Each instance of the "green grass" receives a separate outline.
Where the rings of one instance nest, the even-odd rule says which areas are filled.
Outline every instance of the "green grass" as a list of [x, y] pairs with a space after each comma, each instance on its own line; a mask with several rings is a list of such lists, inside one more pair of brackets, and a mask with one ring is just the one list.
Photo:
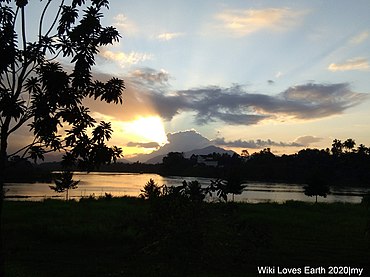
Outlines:
[[337, 265], [366, 267], [370, 258], [369, 210], [362, 205], [346, 204], [311, 204], [295, 202], [289, 202], [285, 204], [201, 203], [195, 204], [182, 201], [163, 201], [151, 202], [133, 198], [114, 198], [110, 200], [85, 201], [81, 202], [50, 200], [43, 202], [5, 202], [3, 212], [3, 235], [6, 260], [6, 276], [25, 276], [30, 277], [57, 276], [257, 276], [257, 266], [267, 265], [301, 267], [306, 265], [315, 266]]

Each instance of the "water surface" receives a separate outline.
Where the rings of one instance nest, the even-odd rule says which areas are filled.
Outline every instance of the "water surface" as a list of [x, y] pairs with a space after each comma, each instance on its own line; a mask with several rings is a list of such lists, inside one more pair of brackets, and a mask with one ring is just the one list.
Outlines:
[[[99, 197], [109, 193], [115, 196], [138, 196], [144, 185], [151, 179], [160, 185], [174, 186], [181, 185], [183, 180], [197, 180], [204, 186], [209, 186], [211, 178], [191, 177], [164, 177], [157, 174], [138, 174], [128, 173], [94, 172], [88, 174], [81, 172], [74, 173], [74, 180], [80, 180], [77, 189], [69, 191], [70, 197], [78, 199], [82, 197], [94, 196]], [[240, 195], [235, 196], [235, 201], [243, 201], [252, 203], [269, 202], [275, 202], [282, 203], [289, 200], [314, 202], [315, 198], [304, 195], [303, 185], [297, 184], [272, 183], [260, 182], [248, 182], [245, 191]], [[6, 196], [8, 200], [22, 199], [39, 201], [48, 198], [58, 198], [63, 199], [65, 194], [57, 193], [50, 189], [50, 183], [10, 183], [5, 185]], [[360, 203], [364, 194], [370, 190], [365, 188], [341, 187], [339, 188], [331, 188], [331, 194], [325, 198], [319, 197], [319, 202], [341, 202]], [[216, 200], [211, 198], [209, 201]]]

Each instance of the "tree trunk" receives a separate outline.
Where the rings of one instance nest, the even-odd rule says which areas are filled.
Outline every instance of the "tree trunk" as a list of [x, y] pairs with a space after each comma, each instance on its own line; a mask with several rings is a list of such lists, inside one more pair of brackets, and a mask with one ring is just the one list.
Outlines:
[[4, 149], [1, 149], [0, 160], [0, 276], [4, 276], [4, 256], [5, 258], [3, 247], [3, 235], [2, 228], [3, 230], [2, 214], [4, 198], [5, 197], [4, 184], [5, 180], [4, 180], [6, 161], [7, 157], [5, 152], [1, 151]]
[[4, 256], [3, 241], [3, 234], [2, 230], [3, 228], [2, 215], [3, 205], [5, 194], [4, 188], [5, 176], [5, 172], [7, 161], [7, 150], [8, 142], [7, 144], [8, 134], [8, 129], [10, 121], [10, 118], [7, 118], [2, 126], [1, 130], [0, 141], [0, 276], [4, 276], [4, 272], [5, 264], [4, 260], [5, 254]]

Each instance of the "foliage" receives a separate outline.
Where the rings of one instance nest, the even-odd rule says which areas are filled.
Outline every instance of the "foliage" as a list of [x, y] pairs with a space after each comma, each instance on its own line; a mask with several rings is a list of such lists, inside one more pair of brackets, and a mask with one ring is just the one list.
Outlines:
[[192, 202], [201, 202], [203, 201], [205, 197], [205, 193], [206, 189], [203, 189], [198, 181], [191, 181], [187, 182], [184, 180], [182, 184], [183, 184], [182, 188], [186, 197]]
[[[91, 98], [109, 103], [122, 103], [122, 92], [125, 87], [123, 80], [112, 78], [105, 82], [93, 79], [92, 71], [99, 48], [119, 41], [120, 35], [114, 27], [102, 25], [103, 10], [109, 7], [108, 0], [66, 0], [54, 1], [0, 0], [0, 177], [0, 221], [3, 196], [4, 174], [10, 157], [31, 158], [36, 164], [36, 160], [44, 160], [45, 153], [63, 151], [64, 167], [77, 165], [88, 170], [116, 160], [122, 154], [122, 150], [116, 147], [109, 147], [105, 144], [111, 137], [112, 129], [110, 123], [102, 122], [98, 123], [90, 116], [88, 108], [84, 106], [84, 99]], [[24, 130], [29, 127], [31, 140], [13, 153], [8, 153], [8, 143], [17, 131]], [[68, 199], [68, 191], [74, 184], [69, 175], [65, 175], [60, 181], [56, 181], [56, 191], [66, 188]], [[40, 12], [38, 26], [27, 26], [26, 18], [31, 10]], [[0, 249], [0, 275], [3, 275], [2, 268], [2, 249]], [[35, 35], [27, 30], [37, 30]], [[93, 134], [88, 136], [91, 129]], [[57, 8], [56, 12], [52, 7]]]
[[152, 179], [150, 179], [145, 185], [141, 191], [141, 194], [138, 196], [145, 199], [155, 199], [161, 196], [162, 194], [162, 186], [160, 186]]
[[304, 191], [305, 195], [310, 196], [310, 197], [315, 196], [316, 200], [315, 201], [317, 204], [317, 197], [320, 196], [326, 198], [326, 196], [330, 193], [330, 189], [323, 178], [320, 175], [316, 174], [312, 176], [308, 182], [308, 185], [304, 187]]
[[[121, 149], [104, 144], [111, 138], [112, 129], [110, 123], [104, 122], [97, 123], [89, 114], [89, 109], [83, 105], [84, 98], [92, 98], [109, 103], [122, 103], [122, 92], [125, 87], [123, 80], [112, 78], [105, 82], [93, 79], [92, 71], [99, 48], [119, 41], [120, 35], [114, 27], [102, 25], [103, 10], [108, 8], [108, 1], [104, 0], [81, 1], [75, 0], [61, 2], [56, 13], [52, 8], [56, 3], [45, 1], [37, 4], [26, 1], [8, 1], [0, 2], [0, 46], [2, 57], [0, 64], [0, 116], [1, 134], [0, 169], [3, 170], [7, 159], [16, 155], [36, 161], [43, 160], [46, 153], [56, 151], [64, 151], [64, 165], [68, 166], [76, 164], [89, 170], [97, 166], [114, 161], [121, 156]], [[7, 153], [9, 139], [13, 134], [28, 125], [34, 138], [32, 142], [13, 153]], [[37, 30], [37, 37], [27, 32], [30, 28], [26, 28], [26, 17], [30, 9], [36, 9], [30, 5], [39, 5], [40, 15], [39, 26], [32, 28]], [[92, 130], [90, 137], [88, 130]], [[68, 66], [64, 63], [68, 60]]]
[[319, 203], [315, 205], [299, 202], [283, 204], [260, 204], [232, 203], [237, 207], [232, 215], [228, 212], [229, 204], [221, 203], [203, 203], [192, 208], [188, 205], [176, 211], [163, 210], [157, 215], [151, 214], [151, 204], [141, 199], [125, 197], [107, 201], [103, 199], [81, 202], [49, 200], [44, 202], [6, 201], [3, 215], [4, 223], [4, 252], [6, 256], [6, 276], [25, 276], [29, 277], [60, 276], [164, 276], [256, 276], [256, 267], [262, 264], [278, 264], [293, 267], [300, 267], [306, 263], [327, 267], [337, 263], [355, 267], [366, 267], [364, 275], [368, 272], [369, 239], [365, 231], [368, 211], [361, 205], [337, 203], [329, 204]]
[[206, 189], [203, 189], [198, 181], [188, 181], [184, 180], [181, 186], [165, 186], [167, 185], [160, 186], [151, 178], [145, 185], [141, 191], [140, 197], [144, 199], [149, 199], [147, 200], [163, 198], [170, 199], [177, 201], [183, 199], [189, 200], [191, 202], [201, 202], [205, 199]]
[[216, 195], [221, 199], [226, 202], [227, 202], [228, 198], [227, 197], [228, 194], [232, 194], [233, 198], [232, 199], [234, 202], [234, 195], [238, 195], [242, 193], [246, 185], [243, 185], [239, 177], [234, 175], [230, 175], [226, 180], [221, 179], [211, 180], [211, 183], [208, 189], [208, 192], [211, 193], [216, 192]]
[[69, 171], [62, 171], [64, 172], [60, 173], [58, 177], [54, 180], [55, 184], [55, 186], [49, 186], [51, 189], [59, 193], [67, 192], [66, 193], [66, 200], [69, 200], [69, 196], [68, 193], [70, 189], [76, 189], [79, 182], [80, 181], [74, 181], [73, 178], [73, 173]]

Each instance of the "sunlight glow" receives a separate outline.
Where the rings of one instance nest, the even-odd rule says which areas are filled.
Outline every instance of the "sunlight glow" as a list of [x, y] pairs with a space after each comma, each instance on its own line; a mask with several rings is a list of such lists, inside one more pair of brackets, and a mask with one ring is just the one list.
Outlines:
[[156, 142], [160, 145], [167, 143], [167, 138], [162, 120], [159, 116], [150, 116], [148, 117], [140, 117], [133, 121], [127, 123], [123, 123], [123, 129], [124, 133], [130, 134], [130, 137], [136, 137], [134, 138], [139, 141], [136, 142]]

